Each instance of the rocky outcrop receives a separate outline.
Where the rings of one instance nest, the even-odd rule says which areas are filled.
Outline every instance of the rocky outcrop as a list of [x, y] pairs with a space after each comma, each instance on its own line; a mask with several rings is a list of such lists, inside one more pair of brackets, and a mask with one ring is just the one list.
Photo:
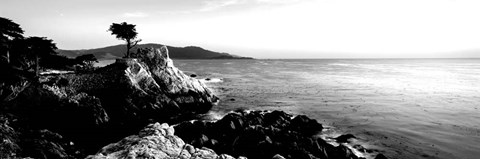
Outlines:
[[72, 88], [78, 92], [84, 92], [88, 94], [99, 98], [107, 111], [112, 120], [123, 120], [116, 122], [127, 123], [132, 121], [135, 123], [146, 121], [157, 121], [174, 120], [184, 116], [207, 112], [214, 104], [219, 99], [200, 81], [190, 77], [176, 68], [171, 60], [168, 56], [168, 51], [165, 46], [160, 49], [150, 49], [141, 54], [140, 58], [126, 59], [119, 59], [113, 64], [100, 69], [93, 74], [77, 75], [65, 75], [65, 77]]
[[234, 156], [242, 155], [252, 159], [279, 158], [296, 159], [309, 159], [313, 158], [332, 159], [357, 159], [358, 157], [348, 148], [342, 145], [334, 147], [322, 139], [314, 136], [322, 131], [323, 127], [318, 122], [303, 115], [293, 116], [281, 111], [265, 112], [267, 111], [239, 111], [230, 113], [217, 122], [193, 121], [183, 122], [175, 126], [178, 136], [182, 138], [187, 143], [197, 147], [210, 147], [218, 153], [225, 153]]
[[[229, 113], [219, 121], [209, 121], [191, 120], [193, 115], [208, 112], [218, 99], [202, 82], [184, 74], [174, 66], [165, 47], [158, 49], [149, 49], [140, 53], [137, 58], [119, 59], [114, 63], [90, 73], [43, 76], [40, 80], [30, 81], [25, 78], [14, 79], [7, 82], [0, 81], [0, 158], [32, 157], [37, 158], [81, 158], [94, 153], [88, 158], [164, 158], [231, 159], [243, 156], [250, 158], [301, 159], [319, 158], [326, 159], [354, 159], [358, 158], [351, 150], [342, 144], [334, 147], [315, 135], [324, 129], [318, 122], [303, 115], [294, 116], [281, 111], [240, 111]], [[336, 138], [338, 142], [347, 142], [352, 136], [344, 136]], [[174, 127], [154, 122], [169, 123], [180, 123]]]
[[138, 135], [132, 135], [127, 137], [116, 143], [109, 144], [101, 149], [97, 154], [86, 157], [89, 159], [104, 159], [113, 158], [117, 159], [130, 158], [143, 158], [166, 159], [235, 159], [234, 157], [224, 154], [218, 155], [212, 150], [204, 147], [200, 148], [196, 148], [189, 144], [185, 144], [183, 140], [174, 135], [175, 131], [174, 128], [165, 123], [163, 124], [156, 123], [149, 125], [138, 133]]
[[30, 125], [29, 129], [37, 131], [46, 129], [61, 134], [64, 138], [71, 139], [73, 144], [82, 152], [91, 153], [96, 152], [100, 147], [137, 132], [146, 125], [153, 122], [176, 122], [189, 118], [193, 115], [206, 112], [213, 106], [218, 99], [202, 82], [184, 74], [174, 66], [168, 55], [166, 47], [158, 49], [150, 49], [146, 51], [137, 58], [127, 59], [118, 59], [115, 63], [90, 73], [41, 76], [39, 82], [25, 80], [12, 84], [0, 83], [1, 111], [12, 113]]
[[[232, 159], [236, 157], [240, 158], [263, 159], [267, 158], [276, 159], [361, 159], [362, 157], [356, 156], [352, 150], [342, 143], [337, 146], [331, 145], [318, 136], [322, 133], [323, 126], [316, 121], [303, 115], [294, 116], [281, 111], [241, 111], [231, 112], [218, 121], [214, 121], [194, 120], [182, 122], [173, 126], [157, 123], [149, 125], [137, 134], [125, 138], [118, 142], [110, 144], [104, 147], [94, 155], [87, 157], [91, 159], [122, 158], [145, 158], [188, 159], [192, 158], [203, 159]], [[339, 137], [339, 140], [355, 136], [348, 134]], [[385, 157], [380, 153], [377, 158]]]

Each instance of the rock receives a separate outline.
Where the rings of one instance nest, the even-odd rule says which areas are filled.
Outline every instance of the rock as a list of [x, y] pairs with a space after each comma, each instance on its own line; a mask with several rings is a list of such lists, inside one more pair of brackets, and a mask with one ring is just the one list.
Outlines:
[[297, 115], [291, 122], [291, 129], [298, 131], [305, 134], [306, 135], [314, 135], [319, 132], [321, 132], [323, 128], [321, 124], [319, 124], [316, 120], [308, 118], [307, 116], [303, 115]]
[[290, 115], [282, 111], [278, 111], [276, 110], [269, 113], [265, 113], [263, 116], [264, 120], [264, 125], [272, 126], [280, 128], [283, 128], [289, 125], [290, 125], [292, 115]]
[[356, 144], [352, 146], [354, 148], [360, 152], [367, 153], [365, 152], [372, 153], [373, 151], [369, 149], [367, 149], [361, 145], [357, 144]]
[[[32, 157], [37, 158], [82, 158], [89, 154], [97, 153], [87, 158], [201, 158], [233, 158], [232, 156], [219, 154], [228, 154], [242, 158], [286, 158], [358, 159], [350, 149], [342, 145], [335, 147], [314, 135], [324, 128], [316, 121], [305, 116], [294, 116], [281, 111], [252, 111], [240, 110], [228, 114], [216, 122], [190, 120], [192, 116], [207, 112], [219, 99], [199, 80], [186, 75], [175, 67], [169, 56], [166, 47], [158, 49], [150, 49], [138, 55], [138, 58], [118, 59], [114, 64], [98, 69], [91, 73], [77, 74], [49, 75], [33, 81], [18, 76], [19, 80], [0, 81], [0, 128], [0, 158]], [[176, 123], [176, 122], [185, 121], [173, 127], [165, 122]], [[165, 124], [149, 124], [160, 121]], [[10, 113], [16, 117], [3, 116]]]
[[387, 159], [387, 157], [382, 154], [378, 154], [375, 158], [376, 159]]
[[185, 148], [190, 154], [193, 154], [195, 151], [195, 147], [194, 147], [191, 145], [187, 144]]
[[338, 145], [340, 146], [335, 147], [336, 151], [336, 153], [330, 152], [330, 156], [335, 156], [335, 158], [338, 158], [351, 159], [353, 155], [354, 156], [353, 152], [347, 147], [343, 145]]
[[137, 135], [132, 135], [123, 139], [119, 142], [110, 144], [104, 147], [96, 154], [86, 157], [90, 159], [124, 158], [146, 158], [169, 159], [235, 159], [234, 157], [224, 154], [218, 155], [213, 150], [204, 147], [200, 148], [196, 148], [191, 145], [187, 144], [181, 139], [178, 136], [161, 133], [159, 132], [168, 132], [173, 128], [165, 124], [154, 123], [156, 124], [151, 124], [146, 127]]
[[[176, 68], [168, 57], [168, 52], [165, 46], [160, 49], [151, 49], [138, 59], [120, 59], [115, 63], [102, 69], [98, 70], [104, 80], [102, 84], [103, 88], [98, 88], [98, 85], [93, 88], [78, 88], [85, 89], [87, 93], [93, 94], [102, 99], [111, 100], [112, 109], [118, 112], [117, 116], [128, 117], [124, 120], [140, 119], [149, 118], [155, 119], [158, 121], [180, 118], [182, 115], [187, 116], [207, 112], [215, 103], [218, 99], [201, 81], [191, 78]], [[96, 92], [105, 92], [106, 94]], [[113, 99], [109, 98], [116, 97]]]
[[227, 155], [223, 154], [217, 157], [219, 158], [216, 159], [236, 159], [234, 157]]
[[[314, 135], [323, 129], [322, 125], [314, 120], [302, 115], [294, 116], [281, 111], [255, 111], [237, 110], [226, 115], [218, 121], [212, 122], [201, 121], [185, 122], [175, 125], [177, 135], [183, 139], [187, 143], [197, 147], [210, 147], [218, 153], [223, 153], [235, 156], [244, 156], [255, 159], [271, 158], [275, 156], [277, 158], [283, 157], [289, 159], [305, 158], [340, 159], [355, 159], [357, 158], [348, 147], [340, 146], [336, 147], [319, 138]], [[210, 142], [197, 142], [201, 140], [216, 141], [215, 145], [207, 144]], [[209, 139], [204, 139], [207, 135]]]
[[[92, 153], [102, 146], [120, 139], [126, 136], [137, 132], [149, 123], [158, 121], [165, 122], [176, 122], [188, 119], [197, 114], [205, 113], [219, 100], [200, 80], [192, 78], [176, 68], [169, 56], [166, 47], [158, 49], [149, 49], [137, 58], [119, 59], [114, 63], [90, 73], [53, 75], [42, 76], [39, 81], [17, 80], [17, 82], [6, 82], [0, 81], [0, 111], [13, 113], [34, 126], [36, 130], [46, 129], [53, 130], [66, 138], [72, 139], [77, 146], [85, 148], [87, 153]], [[175, 134], [173, 129], [161, 129], [168, 135]]]
[[166, 135], [169, 136], [173, 136], [174, 134], [174, 128], [170, 127], [166, 129]]
[[342, 135], [338, 136], [340, 137], [335, 138], [338, 143], [346, 143], [350, 142], [349, 140], [353, 138], [357, 138], [353, 135], [351, 134], [346, 134]]
[[286, 159], [284, 157], [278, 154], [277, 154], [273, 156], [272, 159]]

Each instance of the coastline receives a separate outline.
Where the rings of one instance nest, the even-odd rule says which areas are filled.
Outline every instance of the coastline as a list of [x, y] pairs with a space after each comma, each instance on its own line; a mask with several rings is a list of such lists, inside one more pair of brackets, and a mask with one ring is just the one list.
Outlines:
[[[159, 123], [145, 127], [144, 126], [155, 122], [168, 123], [179, 123], [177, 132], [187, 143], [199, 147], [210, 146], [214, 149], [205, 149], [189, 153], [191, 157], [208, 154], [216, 156], [215, 151], [232, 154], [236, 157], [245, 155], [250, 158], [309, 158], [313, 157], [355, 159], [360, 158], [351, 149], [342, 144], [335, 146], [314, 135], [323, 130], [323, 126], [315, 120], [303, 115], [293, 115], [280, 111], [263, 112], [259, 111], [240, 111], [230, 112], [215, 122], [197, 119], [196, 123], [200, 123], [200, 127], [194, 126], [194, 131], [180, 130], [192, 122], [193, 116], [206, 113], [214, 107], [223, 107], [217, 104], [219, 99], [202, 81], [187, 75], [174, 66], [172, 60], [168, 58], [168, 50], [164, 47], [158, 49], [150, 49], [140, 58], [117, 59], [114, 63], [90, 72], [78, 74], [56, 74], [40, 76], [39, 81], [17, 81], [2, 88], [2, 96], [8, 96], [2, 102], [8, 105], [4, 109], [6, 114], [1, 114], [0, 130], [7, 133], [2, 137], [7, 144], [2, 146], [2, 157], [67, 158], [77, 158], [97, 152], [103, 145], [106, 151], [92, 157], [104, 158], [105, 154], [124, 148], [120, 156], [156, 156], [170, 151], [161, 148], [173, 143], [182, 143], [181, 138], [164, 143], [165, 138], [174, 137], [174, 129]], [[143, 150], [145, 138], [156, 138], [152, 141], [160, 142], [151, 149]], [[246, 132], [257, 135], [257, 139], [241, 135]], [[223, 82], [221, 79], [210, 78], [207, 83]], [[166, 137], [160, 137], [157, 131], [167, 131]], [[201, 132], [199, 140], [195, 139], [200, 134], [188, 134], [193, 132]], [[138, 137], [128, 136], [136, 133], [140, 130]], [[257, 152], [249, 151], [254, 146]], [[232, 158], [224, 155], [215, 157]], [[237, 138], [246, 138], [241, 140], [231, 140]], [[212, 158], [208, 155], [200, 158]], [[30, 142], [35, 142], [29, 148]], [[185, 146], [180, 144], [177, 148]], [[386, 156], [376, 155], [381, 158]], [[188, 140], [192, 137], [196, 140]], [[113, 152], [113, 156], [119, 155]], [[171, 157], [176, 155], [169, 153]], [[186, 156], [175, 156], [181, 158]]]
[[[352, 134], [365, 141], [366, 147], [378, 150], [390, 158], [475, 158], [479, 153], [475, 150], [478, 146], [478, 127], [474, 123], [479, 120], [474, 113], [479, 111], [476, 99], [478, 84], [472, 83], [479, 74], [471, 71], [478, 67], [477, 60], [465, 59], [446, 60], [448, 65], [442, 60], [434, 60], [419, 60], [409, 64], [404, 60], [375, 60], [371, 61], [357, 60], [348, 61], [342, 60], [262, 60], [238, 62], [232, 61], [203, 61], [202, 63], [177, 61], [178, 66], [187, 72], [197, 74], [199, 78], [220, 78], [224, 82], [216, 83], [206, 83], [222, 99], [219, 104], [224, 107], [214, 107], [212, 111], [226, 112], [239, 108], [248, 109], [281, 110], [295, 114], [306, 114], [324, 124], [332, 127], [342, 134]], [[460, 116], [455, 114], [465, 114]]]

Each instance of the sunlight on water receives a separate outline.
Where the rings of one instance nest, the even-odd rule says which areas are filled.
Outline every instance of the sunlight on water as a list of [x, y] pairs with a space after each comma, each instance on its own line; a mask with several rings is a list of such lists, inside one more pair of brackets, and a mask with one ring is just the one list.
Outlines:
[[203, 60], [199, 61], [187, 60], [175, 61], [180, 69], [196, 73], [201, 78], [222, 79], [222, 83], [206, 83], [217, 93], [221, 100], [218, 106], [214, 107], [214, 111], [226, 112], [240, 108], [272, 110], [276, 109], [290, 112], [296, 114], [305, 114], [316, 119], [320, 122], [329, 126], [334, 130], [332, 134], [351, 133], [358, 137], [363, 146], [385, 154], [392, 158], [460, 158], [473, 159], [480, 155], [479, 149], [480, 137], [480, 89], [480, 59], [436, 59], [388, 60], [383, 60]]

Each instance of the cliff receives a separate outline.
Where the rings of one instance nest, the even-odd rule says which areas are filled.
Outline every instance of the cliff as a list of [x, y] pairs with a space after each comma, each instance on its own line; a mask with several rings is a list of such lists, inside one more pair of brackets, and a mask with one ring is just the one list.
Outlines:
[[[208, 112], [218, 99], [200, 80], [189, 77], [176, 68], [169, 56], [167, 46], [159, 49], [150, 49], [144, 52], [137, 58], [119, 59], [114, 63], [90, 73], [54, 75], [42, 76], [39, 81], [23, 77], [19, 75], [0, 82], [0, 158], [20, 158], [24, 157], [43, 158], [82, 158], [91, 154], [88, 158], [96, 159], [109, 158], [169, 158], [224, 159], [242, 158], [305, 159], [315, 158], [330, 159], [359, 159], [346, 145], [333, 146], [317, 136], [324, 129], [320, 123], [303, 115], [294, 116], [281, 111], [242, 111], [232, 112], [217, 121], [192, 120], [195, 115]], [[350, 136], [337, 137], [337, 140], [347, 140]], [[156, 123], [176, 123], [174, 126]], [[385, 158], [382, 154], [376, 158]]]
[[[19, 156], [41, 158], [48, 158], [40, 152], [36, 154], [24, 150], [25, 145], [21, 138], [15, 137], [25, 132], [47, 130], [58, 134], [67, 143], [79, 150], [81, 154], [90, 154], [96, 152], [100, 147], [137, 132], [146, 125], [155, 121], [168, 122], [178, 122], [197, 114], [207, 112], [219, 99], [200, 81], [184, 74], [174, 66], [165, 47], [158, 49], [151, 49], [139, 58], [131, 59], [120, 59], [108, 66], [99, 69], [92, 73], [43, 76], [39, 81], [30, 81], [25, 79], [0, 83], [1, 110], [4, 117], [4, 126], [7, 136], [4, 138], [11, 138], [12, 143], [18, 139], [18, 144], [4, 153]], [[64, 147], [58, 145], [57, 157], [66, 155], [71, 157]], [[20, 121], [23, 123], [11, 125], [15, 121]], [[38, 147], [33, 149], [43, 149]]]

